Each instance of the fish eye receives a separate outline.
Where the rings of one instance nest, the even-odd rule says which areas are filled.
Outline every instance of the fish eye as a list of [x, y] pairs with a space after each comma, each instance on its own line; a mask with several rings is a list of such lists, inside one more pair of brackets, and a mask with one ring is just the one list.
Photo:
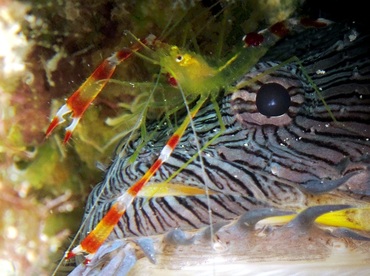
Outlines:
[[275, 116], [279, 116], [285, 114], [288, 110], [291, 104], [291, 101], [289, 93], [286, 88], [281, 85], [277, 83], [268, 83], [262, 85], [257, 93], [256, 98], [256, 105], [259, 112], [263, 115], [268, 117]]
[[176, 62], [181, 62], [183, 60], [183, 56], [181, 55], [177, 55], [176, 60]]

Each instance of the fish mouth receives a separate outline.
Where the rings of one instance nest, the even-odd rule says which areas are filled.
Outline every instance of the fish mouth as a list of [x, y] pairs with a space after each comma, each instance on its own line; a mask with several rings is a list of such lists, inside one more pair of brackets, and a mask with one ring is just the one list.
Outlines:
[[364, 273], [369, 267], [370, 256], [367, 251], [370, 237], [364, 232], [329, 226], [318, 223], [323, 216], [329, 216], [355, 210], [351, 205], [338, 204], [334, 205], [318, 205], [307, 208], [299, 213], [269, 208], [259, 208], [248, 212], [234, 220], [215, 224], [198, 230], [186, 231], [175, 229], [165, 234], [138, 238], [115, 239], [104, 244], [87, 266], [81, 265], [76, 268], [76, 273], [79, 268], [104, 273], [110, 273], [113, 265], [129, 275], [144, 275], [148, 273], [156, 275], [195, 275], [219, 275], [232, 272], [238, 275], [265, 275], [269, 273], [287, 273], [297, 275], [310, 275], [315, 272], [332, 274], [336, 271], [342, 275], [348, 273]]

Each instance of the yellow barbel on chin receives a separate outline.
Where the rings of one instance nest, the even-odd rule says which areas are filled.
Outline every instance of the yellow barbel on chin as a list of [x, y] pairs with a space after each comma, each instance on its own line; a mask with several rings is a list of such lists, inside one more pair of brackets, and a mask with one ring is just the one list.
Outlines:
[[[353, 207], [341, 210], [329, 212], [322, 215], [316, 218], [315, 222], [324, 225], [338, 227], [343, 227], [351, 229], [359, 230], [364, 231], [370, 231], [370, 204], [369, 206]], [[291, 221], [300, 214], [294, 214], [292, 215], [288, 215], [272, 217], [264, 219], [259, 222], [262, 224], [285, 224]]]

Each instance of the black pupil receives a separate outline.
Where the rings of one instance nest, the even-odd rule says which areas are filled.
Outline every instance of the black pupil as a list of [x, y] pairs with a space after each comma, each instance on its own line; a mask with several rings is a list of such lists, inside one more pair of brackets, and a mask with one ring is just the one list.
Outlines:
[[257, 94], [256, 99], [256, 105], [259, 112], [264, 115], [268, 117], [273, 116], [278, 116], [282, 115], [287, 112], [291, 104], [291, 100], [288, 92], [282, 85], [275, 83], [269, 83], [261, 86]]

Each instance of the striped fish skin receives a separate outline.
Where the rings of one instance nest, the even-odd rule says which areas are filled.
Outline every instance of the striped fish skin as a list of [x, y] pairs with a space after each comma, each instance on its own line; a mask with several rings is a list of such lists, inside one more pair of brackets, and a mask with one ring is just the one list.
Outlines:
[[[362, 205], [370, 203], [370, 58], [367, 53], [370, 47], [370, 37], [350, 26], [334, 24], [322, 29], [311, 29], [282, 41], [270, 51], [253, 69], [240, 79], [239, 84], [270, 68], [277, 68], [262, 79], [244, 86], [237, 92], [224, 96], [220, 101], [221, 112], [226, 131], [201, 153], [210, 183], [208, 187], [212, 193], [209, 198], [213, 224], [231, 223], [249, 211], [268, 207], [288, 211], [294, 211], [317, 204], [345, 204]], [[113, 241], [125, 238], [137, 239], [150, 236], [154, 240], [175, 229], [186, 231], [201, 229], [209, 225], [208, 199], [205, 195], [191, 196], [139, 197], [123, 217], [108, 240]], [[82, 236], [86, 235], [103, 216], [117, 197], [143, 175], [157, 157], [172, 132], [171, 128], [152, 125], [150, 131], [157, 131], [155, 138], [143, 149], [134, 163], [130, 164], [128, 159], [139, 145], [139, 140], [132, 142], [125, 152], [120, 152], [120, 146], [103, 182], [94, 188], [89, 198], [86, 213], [96, 204], [83, 230]], [[324, 243], [334, 243], [338, 241], [316, 229], [304, 236], [317, 240], [317, 249], [310, 252], [311, 256], [306, 256], [302, 248], [291, 249], [302, 240], [289, 241], [290, 235], [300, 237], [304, 230], [298, 228], [284, 234], [273, 234], [254, 243], [255, 238], [231, 227], [218, 234], [225, 239], [238, 243], [250, 239], [249, 248], [258, 244], [258, 249], [248, 251], [246, 245], [239, 247], [233, 256], [231, 243], [225, 263], [242, 254], [254, 259], [278, 260], [323, 259], [329, 246], [320, 247]], [[188, 128], [179, 145], [168, 160], [150, 181], [162, 183], [197, 152], [193, 139], [197, 139], [204, 145], [220, 130], [220, 125], [211, 103], [200, 110], [194, 121], [198, 137]], [[288, 89], [292, 103], [287, 113], [282, 116], [268, 118], [259, 114], [255, 106], [255, 93], [262, 84], [271, 82], [278, 83]], [[174, 184], [179, 183], [205, 189], [199, 161], [195, 160], [170, 181]], [[326, 107], [297, 63], [291, 63], [281, 67], [275, 67], [293, 56], [297, 56], [310, 77], [320, 90], [325, 101], [337, 121], [333, 121]], [[177, 268], [193, 262], [178, 258], [172, 250], [174, 261], [165, 261], [165, 266]], [[368, 242], [350, 241], [352, 247], [358, 246], [368, 254]], [[202, 257], [204, 252], [191, 243], [190, 247]], [[104, 191], [97, 203], [95, 199], [104, 187]]]

